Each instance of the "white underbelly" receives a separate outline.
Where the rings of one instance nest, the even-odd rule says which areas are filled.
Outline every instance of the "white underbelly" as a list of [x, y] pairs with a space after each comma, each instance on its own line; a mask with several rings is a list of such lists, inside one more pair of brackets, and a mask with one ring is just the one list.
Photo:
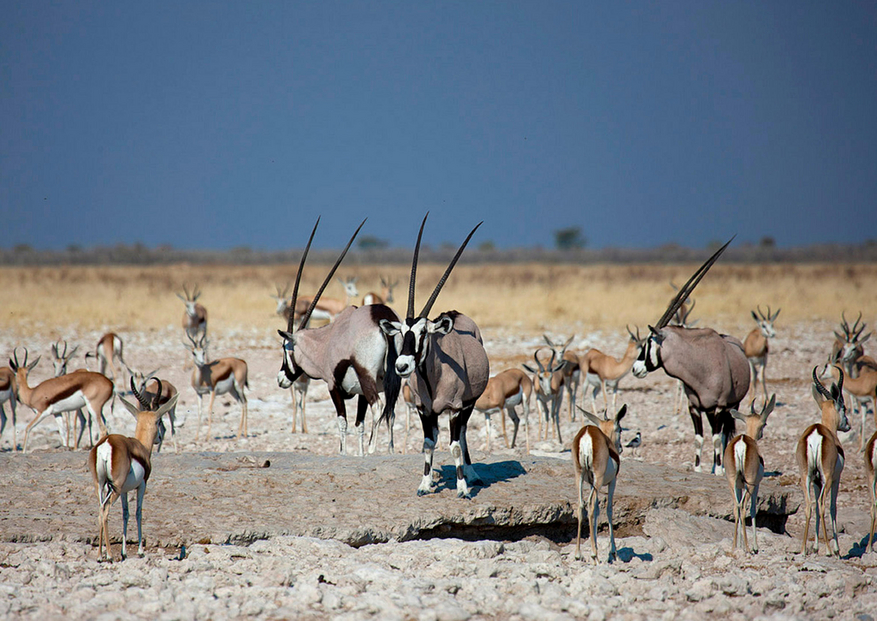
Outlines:
[[65, 398], [55, 402], [47, 408], [52, 414], [56, 414], [70, 411], [85, 407], [87, 406], [87, 401], [82, 391], [77, 391], [77, 392]]

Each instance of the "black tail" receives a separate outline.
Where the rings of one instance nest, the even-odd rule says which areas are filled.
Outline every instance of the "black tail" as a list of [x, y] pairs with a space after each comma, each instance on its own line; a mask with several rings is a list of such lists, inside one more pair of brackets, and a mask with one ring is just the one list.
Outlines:
[[385, 400], [385, 405], [377, 421], [373, 424], [369, 439], [369, 444], [372, 444], [376, 430], [380, 427], [381, 423], [385, 421], [389, 429], [391, 422], [391, 414], [394, 413], [396, 404], [401, 390], [401, 378], [396, 371], [395, 365], [398, 354], [395, 345], [395, 341], [393, 337], [386, 337], [387, 347], [387, 353], [385, 361], [385, 370], [382, 383]]

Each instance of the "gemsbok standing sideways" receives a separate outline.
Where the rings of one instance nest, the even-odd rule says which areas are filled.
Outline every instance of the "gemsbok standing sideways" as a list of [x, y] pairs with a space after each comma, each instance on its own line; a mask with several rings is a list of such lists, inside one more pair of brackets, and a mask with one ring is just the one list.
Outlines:
[[357, 277], [350, 277], [345, 279], [337, 278], [344, 290], [346, 296], [343, 301], [339, 299], [324, 297], [320, 294], [313, 296], [295, 296], [290, 305], [294, 310], [294, 317], [301, 325], [312, 304], [314, 308], [308, 316], [309, 320], [334, 322], [337, 316], [344, 310], [350, 306], [351, 300], [355, 299], [360, 295], [356, 286]]
[[599, 511], [598, 490], [603, 487], [607, 487], [606, 511], [610, 538], [609, 562], [615, 560], [617, 555], [614, 533], [612, 508], [614, 492], [620, 467], [620, 455], [622, 451], [620, 423], [628, 409], [624, 404], [612, 419], [601, 419], [586, 410], [579, 408], [590, 423], [582, 427], [573, 439], [572, 453], [578, 492], [577, 516], [578, 524], [576, 542], [575, 559], [582, 559], [580, 547], [583, 515], [586, 508], [585, 493], [585, 484], [588, 484], [587, 508], [594, 563], [600, 563], [596, 542], [597, 520]]
[[725, 450], [724, 459], [725, 471], [734, 500], [734, 514], [735, 526], [733, 544], [733, 549], [736, 550], [739, 530], [741, 534], [744, 550], [750, 552], [745, 525], [745, 506], [749, 501], [754, 545], [753, 551], [758, 552], [756, 521], [758, 490], [764, 475], [764, 463], [758, 449], [757, 441], [761, 439], [768, 417], [774, 408], [777, 395], [773, 395], [760, 412], [756, 412], [752, 402], [748, 416], [732, 409], [731, 415], [745, 424], [744, 432], [731, 440]]
[[470, 497], [470, 483], [479, 484], [480, 480], [472, 464], [467, 445], [466, 434], [468, 422], [476, 402], [487, 386], [489, 374], [489, 364], [479, 329], [470, 318], [456, 311], [443, 312], [434, 320], [428, 319], [428, 315], [451, 272], [469, 241], [481, 224], [474, 228], [460, 247], [419, 314], [414, 315], [416, 272], [421, 240], [428, 212], [422, 222], [415, 247], [409, 286], [408, 307], [405, 321], [381, 319], [381, 329], [389, 338], [401, 338], [402, 344], [395, 362], [396, 371], [403, 379], [408, 377], [424, 433], [423, 451], [424, 457], [423, 477], [417, 491], [418, 496], [434, 491], [432, 464], [439, 431], [439, 417], [446, 413], [450, 418], [450, 449], [456, 465], [456, 487], [458, 497]]
[[386, 278], [382, 276], [380, 277], [381, 287], [381, 293], [370, 292], [366, 293], [362, 300], [362, 305], [381, 304], [388, 304], [394, 302], [393, 290], [399, 284], [398, 280], [392, 281], [390, 277]]
[[151, 452], [158, 430], [158, 420], [176, 405], [177, 395], [162, 405], [158, 405], [156, 398], [150, 401], [138, 391], [132, 378], [130, 382], [132, 391], [139, 401], [139, 408], [120, 397], [121, 401], [137, 421], [133, 438], [114, 433], [103, 437], [89, 453], [88, 466], [94, 482], [99, 504], [99, 559], [112, 560], [108, 528], [109, 511], [116, 500], [121, 496], [123, 525], [121, 544], [121, 559], [126, 559], [127, 528], [129, 516], [128, 503], [128, 492], [136, 490], [137, 498], [136, 517], [138, 536], [138, 555], [144, 555], [142, 531], [142, 509], [148, 480], [151, 473]]
[[[491, 452], [491, 415], [499, 412], [502, 423], [502, 432], [506, 447], [515, 447], [520, 422], [520, 418], [514, 409], [518, 404], [523, 406], [527, 452], [530, 452], [529, 427], [529, 403], [532, 390], [532, 382], [526, 373], [518, 369], [506, 369], [493, 377], [489, 378], [487, 386], [475, 404], [475, 410], [482, 412], [485, 416], [487, 437], [487, 453]], [[506, 431], [504, 409], [514, 424], [511, 446], [509, 445]]]
[[[535, 368], [526, 364], [521, 365], [533, 375], [533, 384], [537, 400], [541, 407], [541, 415], [539, 419], [538, 437], [539, 441], [548, 440], [550, 430], [557, 434], [558, 443], [563, 444], [559, 419], [559, 415], [563, 399], [563, 383], [565, 378], [563, 372], [566, 362], [561, 355], [559, 361], [555, 362], [558, 358], [558, 352], [551, 348], [551, 356], [546, 367], [539, 358], [541, 348], [534, 353]], [[543, 418], [545, 423], [543, 437]]]
[[120, 367], [120, 378], [122, 370], [127, 371], [129, 378], [132, 376], [132, 371], [125, 361], [123, 355], [123, 343], [120, 337], [116, 333], [108, 332], [101, 337], [98, 341], [94, 352], [87, 352], [85, 355], [86, 366], [90, 357], [97, 358], [99, 365], [99, 370], [98, 372], [106, 376], [115, 384], [116, 378], [115, 369], [117, 362]]
[[19, 363], [15, 349], [9, 366], [16, 374], [17, 395], [20, 402], [34, 410], [36, 415], [26, 428], [23, 450], [26, 452], [31, 429], [50, 414], [55, 417], [63, 446], [68, 448], [66, 428], [62, 413], [76, 410], [85, 407], [91, 416], [98, 421], [102, 436], [108, 434], [103, 413], [104, 405], [114, 397], [114, 388], [112, 382], [103, 374], [86, 371], [79, 371], [46, 380], [34, 387], [28, 385], [28, 373], [39, 363], [39, 357], [31, 363], [27, 364], [27, 350], [24, 349], [24, 362]]
[[7, 422], [7, 416], [4, 405], [7, 401], [10, 405], [11, 415], [11, 422], [13, 434], [13, 450], [18, 451], [16, 424], [17, 420], [16, 405], [17, 401], [16, 394], [17, 390], [16, 385], [16, 373], [9, 367], [2, 367], [0, 370], [0, 436], [1, 438]]
[[666, 374], [683, 382], [689, 403], [689, 412], [695, 431], [695, 453], [694, 470], [700, 473], [703, 442], [702, 412], [706, 414], [711, 427], [713, 442], [713, 471], [717, 476], [724, 473], [722, 462], [724, 450], [736, 427], [729, 411], [737, 408], [749, 390], [750, 370], [741, 341], [708, 328], [685, 328], [667, 325], [678, 309], [730, 243], [729, 241], [711, 256], [692, 276], [679, 292], [655, 326], [649, 326], [650, 332], [633, 367], [635, 377], [643, 378], [650, 372], [663, 368]]
[[865, 445], [864, 456], [865, 469], [867, 477], [870, 501], [870, 525], [868, 541], [865, 548], [870, 548], [872, 553], [874, 550], [874, 542], [875, 528], [877, 528], [877, 470], [874, 469], [877, 464], [877, 430]]
[[184, 283], [183, 288], [185, 296], [176, 293], [177, 297], [181, 299], [185, 305], [185, 310], [182, 319], [182, 326], [186, 334], [190, 339], [195, 340], [206, 337], [208, 316], [207, 309], [197, 301], [202, 294], [196, 284], [190, 292]]
[[[389, 453], [394, 451], [393, 426], [395, 404], [399, 394], [400, 382], [394, 368], [398, 344], [395, 340], [386, 338], [378, 323], [383, 320], [398, 321], [398, 316], [387, 306], [378, 304], [345, 308], [328, 324], [319, 328], [308, 328], [308, 322], [312, 318], [323, 293], [365, 221], [365, 219], [351, 238], [302, 316], [297, 329], [294, 320], [289, 321], [287, 331], [278, 331], [282, 339], [283, 362], [277, 377], [278, 385], [286, 390], [302, 376], [325, 381], [335, 409], [340, 438], [340, 453], [346, 455], [347, 425], [345, 400], [355, 395], [359, 396], [355, 422], [358, 438], [358, 454], [364, 454], [364, 425], [366, 409], [378, 405], [380, 391], [385, 393], [384, 416], [388, 419], [389, 433]], [[310, 246], [319, 223], [318, 217], [302, 256], [292, 295], [292, 307], [298, 308], [298, 293], [301, 276]], [[373, 427], [369, 451], [374, 452], [376, 437]]]
[[192, 354], [194, 363], [191, 384], [198, 397], [198, 426], [196, 430], [196, 441], [200, 439], [200, 430], [204, 396], [210, 394], [206, 439], [210, 438], [214, 402], [217, 395], [230, 394], [241, 406], [241, 418], [236, 438], [246, 437], [248, 433], [247, 421], [248, 405], [245, 390], [248, 386], [248, 366], [244, 360], [232, 357], [226, 357], [210, 362], [208, 355], [209, 342], [203, 334], [197, 341], [187, 334], [191, 345], [183, 343]]
[[837, 431], [849, 431], [850, 427], [843, 398], [843, 374], [841, 370], [839, 383], [833, 383], [830, 392], [820, 383], [815, 366], [812, 374], [814, 398], [821, 411], [821, 422], [809, 426], [799, 438], [796, 448], [796, 459], [801, 475], [801, 485], [805, 498], [805, 524], [802, 540], [802, 554], [806, 554], [810, 523], [814, 501], [816, 505], [815, 538], [816, 553], [819, 554], [819, 534], [821, 525], [827, 552], [832, 553], [825, 521], [825, 502], [830, 501], [829, 509], [835, 546], [833, 553], [839, 557], [839, 546], [837, 538], [837, 497], [841, 474], [844, 467], [844, 452], [837, 435]]
[[[635, 334], [627, 327], [629, 338], [627, 347], [623, 356], [620, 360], [595, 348], [590, 349], [580, 358], [582, 366], [585, 371], [587, 385], [593, 386], [598, 385], [604, 396], [604, 411], [615, 411], [617, 399], [618, 385], [621, 379], [629, 373], [644, 343], [644, 339], [640, 337], [638, 327]], [[594, 396], [600, 391], [595, 388], [592, 392], [592, 406], [595, 410]], [[610, 407], [608, 400], [608, 395], [610, 388], [612, 393], [612, 403]]]
[[761, 310], [759, 305], [757, 309], [758, 313], [751, 311], [752, 316], [758, 326], [746, 336], [744, 343], [744, 351], [749, 362], [752, 376], [751, 383], [754, 389], [750, 399], [754, 401], [757, 391], [759, 372], [761, 372], [762, 387], [765, 400], [767, 395], [766, 382], [766, 368], [769, 350], [769, 339], [774, 338], [776, 334], [774, 323], [779, 314], [781, 309], [772, 314], [769, 305], [766, 316]]

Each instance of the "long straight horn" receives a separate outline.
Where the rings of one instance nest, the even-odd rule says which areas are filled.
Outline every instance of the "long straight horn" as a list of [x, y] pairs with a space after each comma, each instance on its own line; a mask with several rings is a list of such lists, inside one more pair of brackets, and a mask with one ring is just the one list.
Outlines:
[[414, 319], [415, 288], [416, 280], [416, 274], [422, 235], [429, 212], [427, 212], [423, 220], [418, 234], [413, 257], [409, 285], [409, 292], [406, 319]]
[[294, 286], [290, 307], [294, 311], [289, 315], [288, 326], [288, 332], [294, 332], [294, 314], [300, 282], [303, 270], [310, 247], [320, 221], [321, 216], [318, 216], [301, 259]]
[[323, 292], [331, 280], [340, 264], [344, 258], [357, 235], [366, 222], [367, 218], [361, 223], [352, 236], [341, 254], [336, 261], [308, 308], [300, 324], [300, 329], [306, 328], [310, 318]]
[[736, 236], [735, 235], [712, 255], [692, 276], [679, 291], [662, 317], [654, 327], [658, 330], [665, 327], [676, 312], [682, 305], [693, 290], [719, 257], [730, 244]]
[[431, 296], [418, 316], [422, 318], [428, 315], [446, 281], [461, 255], [471, 238], [477, 230], [483, 223], [483, 221], [474, 227], [462, 244], [453, 258], [439, 282], [436, 286]]

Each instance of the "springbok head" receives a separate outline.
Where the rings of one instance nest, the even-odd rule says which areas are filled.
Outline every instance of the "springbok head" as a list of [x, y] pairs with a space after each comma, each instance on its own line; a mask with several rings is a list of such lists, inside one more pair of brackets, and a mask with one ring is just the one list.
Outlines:
[[667, 326], [703, 277], [734, 239], [733, 238], [715, 252], [690, 278], [675, 296], [658, 322], [653, 326], [649, 326], [650, 333], [646, 339], [632, 368], [633, 374], [639, 378], [643, 378], [650, 372], [662, 367], [661, 352], [661, 345], [663, 341], [661, 330]]
[[775, 337], [776, 333], [773, 325], [781, 309], [777, 309], [776, 313], [771, 314], [771, 310], [769, 305], [766, 315], [762, 312], [759, 305], [757, 308], [757, 315], [755, 311], [751, 311], [752, 316], [756, 323], [762, 335], [767, 339]]
[[201, 294], [201, 292], [196, 284], [190, 292], [185, 284], [183, 284], [183, 290], [184, 296], [179, 293], [176, 293], [177, 297], [183, 301], [186, 307], [186, 312], [193, 317], [196, 313], [196, 303]]
[[67, 373], [67, 366], [69, 362], [74, 356], [78, 349], [78, 345], [68, 351], [68, 345], [66, 340], [61, 340], [51, 345], [51, 348], [53, 357], [54, 373], [56, 377], [63, 375]]
[[337, 279], [344, 289], [345, 295], [349, 298], [356, 298], [359, 294], [358, 290], [356, 286], [356, 282], [359, 278], [355, 277], [351, 277], [343, 279], [339, 277]]
[[746, 414], [734, 409], [729, 412], [732, 417], [744, 423], [745, 434], [751, 438], [757, 441], [761, 439], [763, 435], [763, 430], [766, 424], [768, 418], [775, 406], [776, 402], [776, 395], [774, 394], [769, 401], [765, 401], [761, 411], [756, 412], [754, 400], [750, 405], [750, 413]]
[[382, 277], [380, 278], [384, 300], [387, 304], [394, 302], [394, 298], [393, 293], [395, 287], [399, 284], [398, 280], [393, 281], [389, 278]]
[[[302, 318], [297, 331], [295, 329], [295, 319], [291, 314], [288, 321], [287, 331], [277, 330], [282, 339], [283, 358], [282, 365], [277, 377], [278, 385], [282, 388], [287, 389], [304, 373], [295, 360], [295, 343], [298, 332], [305, 330], [316, 306], [322, 294], [334, 275], [366, 220], [364, 219], [352, 236], [315, 295]], [[320, 221], [318, 217], [302, 256], [293, 289], [290, 307], [295, 308], [302, 273], [311, 244]]]
[[275, 285], [276, 291], [276, 295], [270, 295], [276, 302], [276, 314], [282, 316], [289, 307], [289, 290], [290, 286], [288, 283], [285, 288], [281, 289], [279, 285]]
[[189, 345], [184, 342], [184, 345], [193, 355], [196, 364], [200, 366], [204, 366], [208, 364], [207, 350], [209, 346], [209, 341], [206, 337], [206, 334], [202, 334], [197, 340], [188, 332], [185, 333], [189, 341]]
[[550, 348], [551, 356], [546, 367], [539, 358], [539, 354], [542, 348], [533, 353], [536, 364], [536, 369], [526, 364], [521, 365], [534, 376], [535, 381], [539, 384], [539, 388], [543, 395], [548, 395], [552, 394], [551, 383], [553, 374], [563, 368], [566, 364], [562, 352], [557, 363], [558, 353], [554, 348]]
[[836, 417], [837, 422], [836, 429], [843, 432], [849, 431], [851, 427], [847, 415], [843, 394], [844, 372], [839, 366], [833, 365], [834, 374], [838, 379], [837, 383], [832, 383], [830, 390], [826, 389], [817, 376], [817, 367], [814, 367], [812, 374], [813, 388], [813, 397], [823, 413], [823, 421], [828, 413], [830, 417]]
[[860, 311], [858, 317], [852, 327], [848, 324], [843, 311], [841, 325], [842, 335], [835, 331], [836, 341], [835, 345], [834, 360], [837, 362], [853, 362], [864, 354], [864, 349], [863, 345], [871, 336], [871, 332], [862, 336], [863, 331], [867, 327], [867, 323], [863, 322], [859, 325], [863, 313]]
[[433, 334], [442, 335], [448, 334], [454, 327], [454, 314], [443, 313], [434, 321], [429, 320], [427, 316], [431, 310], [443, 286], [471, 238], [483, 222], [475, 226], [459, 248], [419, 315], [414, 315], [416, 272], [423, 230], [429, 213], [427, 213], [422, 222], [415, 247], [410, 278], [407, 314], [404, 322], [396, 322], [384, 319], [379, 322], [382, 330], [389, 338], [401, 336], [402, 345], [394, 367], [401, 378], [408, 378], [424, 359], [429, 349], [429, 336]]
[[591, 424], [598, 427], [613, 445], [616, 452], [620, 455], [623, 449], [621, 439], [621, 421], [625, 416], [627, 412], [627, 406], [625, 403], [617, 412], [613, 418], [608, 418], [605, 413], [602, 419], [578, 406], [577, 407]]

